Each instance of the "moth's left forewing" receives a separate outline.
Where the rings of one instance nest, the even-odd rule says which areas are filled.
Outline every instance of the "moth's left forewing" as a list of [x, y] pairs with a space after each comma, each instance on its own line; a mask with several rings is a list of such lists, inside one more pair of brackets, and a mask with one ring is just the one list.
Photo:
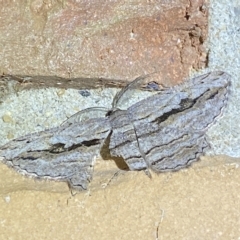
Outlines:
[[77, 190], [86, 190], [92, 177], [94, 160], [99, 154], [101, 148], [110, 131], [110, 126], [107, 118], [95, 118], [82, 123], [70, 124], [69, 125], [65, 124], [62, 126], [44, 131], [27, 135], [13, 140], [0, 148], [0, 155], [5, 163], [25, 175], [40, 178], [46, 178], [68, 182], [70, 187]]

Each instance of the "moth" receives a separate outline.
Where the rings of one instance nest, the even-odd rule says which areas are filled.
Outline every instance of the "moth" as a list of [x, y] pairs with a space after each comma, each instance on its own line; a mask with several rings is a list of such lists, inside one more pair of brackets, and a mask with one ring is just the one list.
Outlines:
[[[205, 74], [170, 88], [159, 89], [152, 85], [147, 83], [149, 77], [139, 77], [118, 93], [113, 100], [113, 106], [110, 111], [103, 108], [93, 108], [84, 110], [74, 115], [58, 127], [16, 138], [0, 148], [0, 155], [4, 163], [21, 173], [39, 178], [47, 178], [55, 180], [66, 181], [72, 190], [86, 190], [92, 178], [95, 158], [99, 155], [101, 150], [105, 145], [107, 139], [109, 140], [108, 147], [112, 157], [121, 157], [131, 171], [151, 170], [157, 172], [174, 171], [187, 166], [198, 159], [209, 147], [206, 137], [206, 132], [209, 126], [214, 123], [227, 103], [230, 84], [230, 75], [219, 71]], [[137, 86], [141, 86], [145, 90], [149, 88], [155, 90], [152, 95], [145, 94], [145, 98], [124, 109], [119, 108], [120, 103], [126, 101], [127, 92], [131, 93]]]

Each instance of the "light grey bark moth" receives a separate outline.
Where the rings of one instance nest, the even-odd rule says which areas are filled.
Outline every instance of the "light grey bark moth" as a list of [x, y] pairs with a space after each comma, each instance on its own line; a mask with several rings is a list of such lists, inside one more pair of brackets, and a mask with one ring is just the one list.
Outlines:
[[[81, 190], [86, 190], [93, 174], [93, 160], [100, 152], [106, 139], [110, 138], [109, 149], [112, 156], [122, 157], [130, 170], [145, 170], [150, 169], [156, 172], [173, 171], [187, 166], [198, 159], [209, 146], [205, 136], [208, 126], [213, 123], [220, 114], [227, 101], [230, 83], [230, 76], [223, 72], [212, 72], [207, 74], [194, 78], [174, 87], [156, 91], [154, 95], [147, 97], [124, 110], [117, 109], [119, 102], [123, 101], [127, 91], [139, 85], [146, 85], [146, 78], [139, 78], [135, 80], [117, 94], [113, 102], [113, 109], [109, 112], [102, 108], [97, 108], [85, 110], [75, 115], [60, 126], [44, 131], [27, 135], [13, 140], [0, 148], [0, 156], [7, 165], [24, 174], [41, 178], [49, 178], [55, 180], [67, 181], [72, 189]], [[90, 111], [95, 112], [95, 117], [88, 118]]]

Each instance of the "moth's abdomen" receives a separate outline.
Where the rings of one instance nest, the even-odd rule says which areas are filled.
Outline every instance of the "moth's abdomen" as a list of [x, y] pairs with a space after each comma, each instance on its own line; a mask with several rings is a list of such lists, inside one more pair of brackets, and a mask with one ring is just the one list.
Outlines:
[[112, 132], [110, 137], [110, 141], [109, 148], [111, 155], [117, 157], [122, 157], [128, 166], [130, 170], [143, 170], [147, 168], [147, 165], [143, 155], [141, 154], [136, 136], [135, 130], [125, 111], [115, 111], [110, 116], [110, 120], [112, 128]]

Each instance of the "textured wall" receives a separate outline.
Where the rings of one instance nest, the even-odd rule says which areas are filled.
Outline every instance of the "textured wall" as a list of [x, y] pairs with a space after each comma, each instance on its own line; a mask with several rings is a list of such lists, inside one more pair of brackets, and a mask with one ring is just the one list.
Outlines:
[[[98, 160], [95, 167], [95, 175], [89, 191], [72, 196], [65, 183], [40, 181], [22, 176], [1, 164], [0, 169], [0, 191], [1, 195], [0, 222], [0, 239], [8, 239], [173, 239], [238, 239], [240, 235], [239, 212], [239, 194], [240, 188], [239, 159], [225, 156], [205, 157], [191, 167], [184, 170], [172, 173], [156, 174], [150, 179], [142, 172], [118, 172], [114, 162]], [[201, 23], [201, 19], [206, 20], [203, 6], [196, 13], [189, 16], [187, 8], [192, 4], [192, 11], [199, 9], [193, 4], [200, 1], [147, 1], [133, 1], [129, 4], [119, 1], [111, 4], [97, 3], [88, 1], [77, 3], [81, 5], [78, 9], [75, 2], [65, 1], [19, 1], [15, 2], [3, 1], [1, 5], [0, 37], [1, 47], [0, 67], [2, 72], [9, 74], [44, 75], [56, 75], [64, 77], [100, 77], [115, 79], [131, 80], [135, 77], [159, 68], [166, 76], [166, 80], [176, 82], [188, 75], [188, 71], [206, 62], [205, 50], [200, 51], [194, 46], [189, 37], [190, 30], [174, 29], [158, 40], [158, 32], [151, 30], [151, 26], [159, 26], [160, 22], [173, 23], [172, 19], [182, 16], [185, 23], [198, 24], [201, 29], [206, 31], [206, 22]], [[224, 0], [212, 0], [210, 3], [209, 36], [206, 47], [209, 51], [208, 66], [204, 71], [222, 70], [232, 74], [232, 96], [222, 118], [209, 132], [214, 151], [234, 156], [239, 156], [239, 87], [239, 11], [240, 7], [237, 2]], [[21, 91], [7, 96], [1, 106], [1, 115], [0, 122], [3, 142], [28, 132], [38, 131], [47, 127], [60, 124], [66, 117], [83, 108], [95, 104], [109, 106], [113, 93], [107, 89], [90, 92], [92, 96], [83, 98], [77, 91], [50, 88], [25, 92]], [[165, 53], [168, 57], [164, 61], [158, 43], [172, 37], [172, 42], [178, 42], [175, 33], [179, 35], [183, 47], [173, 45], [167, 46]], [[172, 15], [166, 11], [157, 18], [158, 4], [172, 11]], [[99, 46], [103, 39], [116, 50], [112, 52], [105, 45]], [[174, 62], [168, 61], [169, 56], [173, 56]], [[177, 20], [176, 24], [180, 25], [181, 21]], [[196, 43], [199, 38], [196, 32]], [[144, 37], [147, 41], [139, 41]], [[186, 56], [179, 61], [180, 56]], [[139, 16], [133, 15], [139, 12]]]

